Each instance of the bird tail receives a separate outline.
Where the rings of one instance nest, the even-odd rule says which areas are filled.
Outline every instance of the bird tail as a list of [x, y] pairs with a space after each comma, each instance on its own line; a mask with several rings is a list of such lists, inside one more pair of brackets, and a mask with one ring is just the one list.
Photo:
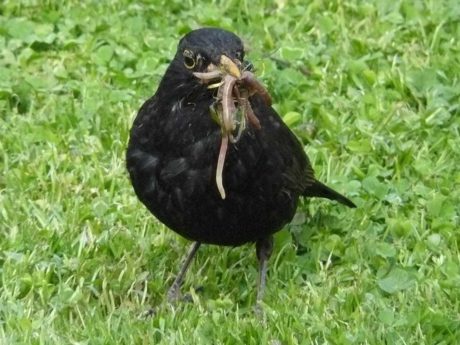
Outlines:
[[335, 200], [351, 208], [356, 208], [356, 205], [350, 200], [344, 196], [322, 183], [316, 180], [313, 185], [309, 186], [304, 192], [304, 196], [311, 197], [321, 197], [326, 198], [331, 200]]

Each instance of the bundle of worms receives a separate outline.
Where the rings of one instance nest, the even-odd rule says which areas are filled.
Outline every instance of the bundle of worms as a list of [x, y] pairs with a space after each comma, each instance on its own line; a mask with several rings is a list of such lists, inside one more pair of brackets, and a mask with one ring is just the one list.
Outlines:
[[[268, 92], [262, 84], [258, 81], [253, 73], [247, 70], [242, 72], [240, 77], [236, 77], [219, 70], [215, 70], [210, 72], [197, 72], [193, 74], [204, 83], [209, 84], [208, 88], [218, 88], [217, 95], [217, 99], [213, 110], [217, 115], [218, 121], [222, 130], [222, 138], [218, 157], [216, 173], [216, 181], [217, 187], [222, 199], [226, 198], [222, 177], [226, 154], [228, 149], [229, 143], [237, 143], [248, 123], [257, 130], [261, 128], [260, 121], [254, 113], [250, 103], [249, 98], [255, 94], [259, 94], [267, 105], [271, 105], [271, 98]], [[215, 82], [212, 84], [208, 83]]]

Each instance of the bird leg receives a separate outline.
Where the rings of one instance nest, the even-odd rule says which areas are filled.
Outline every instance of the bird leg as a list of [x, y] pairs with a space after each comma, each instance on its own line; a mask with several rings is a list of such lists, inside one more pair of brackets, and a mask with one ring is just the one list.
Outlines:
[[167, 294], [167, 298], [169, 302], [173, 302], [178, 300], [180, 296], [180, 288], [183, 282], [186, 272], [189, 267], [192, 260], [199, 248], [201, 244], [200, 242], [194, 242], [189, 249], [181, 268], [178, 274], [170, 288]]
[[259, 305], [263, 298], [266, 285], [267, 265], [268, 260], [272, 254], [273, 248], [273, 236], [269, 235], [271, 236], [261, 239], [256, 242], [256, 253], [259, 263], [259, 277], [257, 291], [256, 305]]

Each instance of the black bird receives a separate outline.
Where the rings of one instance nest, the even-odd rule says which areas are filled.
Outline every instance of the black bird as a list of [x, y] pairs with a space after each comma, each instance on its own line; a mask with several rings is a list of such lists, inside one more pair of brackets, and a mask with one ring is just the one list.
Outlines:
[[356, 207], [351, 201], [317, 180], [303, 147], [272, 107], [266, 96], [256, 91], [246, 96], [249, 101], [247, 113], [252, 112], [257, 119], [243, 129], [240, 122], [241, 136], [229, 143], [222, 172], [222, 190], [216, 182], [217, 168], [224, 132], [223, 125], [215, 116], [216, 109], [222, 111], [223, 104], [219, 104], [219, 89], [213, 86], [211, 81], [204, 82], [204, 75], [214, 75], [215, 78], [229, 76], [238, 82], [242, 77], [243, 71], [251, 69], [251, 64], [244, 59], [245, 53], [241, 39], [231, 32], [216, 28], [202, 28], [188, 33], [180, 40], [176, 54], [166, 71], [155, 94], [142, 105], [132, 126], [127, 152], [127, 167], [135, 192], [142, 203], [162, 222], [175, 232], [194, 242], [178, 275], [168, 293], [168, 299], [176, 299], [187, 268], [201, 243], [229, 246], [236, 246], [254, 242], [259, 263], [259, 276], [257, 302], [261, 300], [265, 286], [267, 263], [272, 251], [273, 235], [294, 217], [299, 197], [322, 197], [337, 201], [349, 207]]

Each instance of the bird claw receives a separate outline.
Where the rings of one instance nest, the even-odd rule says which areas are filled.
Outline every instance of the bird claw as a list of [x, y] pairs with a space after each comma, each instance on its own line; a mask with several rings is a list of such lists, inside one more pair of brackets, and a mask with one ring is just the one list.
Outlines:
[[158, 311], [158, 307], [150, 307], [149, 309], [141, 313], [138, 317], [139, 320], [143, 320], [151, 318], [155, 316]]
[[173, 285], [168, 291], [167, 294], [167, 299], [168, 303], [173, 304], [180, 300], [182, 296], [181, 292], [179, 287]]
[[[174, 304], [178, 302], [185, 302], [189, 303], [193, 302], [193, 295], [192, 293], [188, 293], [182, 294], [179, 289], [172, 291], [174, 289], [170, 288], [167, 294], [167, 300], [169, 304]], [[193, 292], [199, 293], [203, 291], [204, 290], [203, 286], [199, 286], [193, 290], [195, 291]]]

